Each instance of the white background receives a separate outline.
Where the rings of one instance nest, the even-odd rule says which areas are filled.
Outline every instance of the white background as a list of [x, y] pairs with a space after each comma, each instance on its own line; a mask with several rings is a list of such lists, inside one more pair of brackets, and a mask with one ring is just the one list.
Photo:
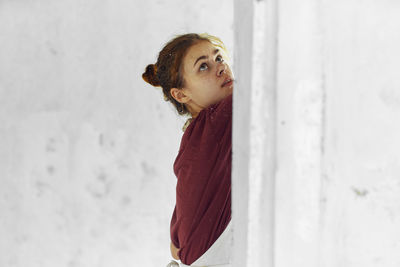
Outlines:
[[180, 117], [170, 102], [165, 102], [161, 90], [144, 82], [141, 76], [147, 64], [155, 63], [162, 46], [177, 34], [192, 32], [206, 32], [220, 37], [229, 49], [233, 50], [233, 3], [229, 1], [187, 1], [69, 0], [61, 1], [39, 0], [0, 0], [0, 267], [105, 267], [164, 266], [171, 260], [169, 225], [175, 203], [176, 178], [172, 166], [178, 151], [185, 119]]

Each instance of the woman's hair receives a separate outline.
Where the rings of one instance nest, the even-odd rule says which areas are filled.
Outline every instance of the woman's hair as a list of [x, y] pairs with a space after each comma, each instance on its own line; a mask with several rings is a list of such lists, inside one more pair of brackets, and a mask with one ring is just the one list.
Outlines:
[[177, 35], [171, 40], [165, 44], [163, 48], [159, 53], [158, 58], [156, 63], [147, 65], [145, 71], [142, 75], [143, 80], [156, 87], [162, 87], [165, 101], [169, 101], [173, 104], [180, 115], [190, 114], [190, 113], [185, 104], [178, 102], [170, 93], [171, 88], [177, 88], [182, 89], [185, 85], [185, 81], [182, 72], [183, 59], [186, 53], [191, 46], [201, 41], [208, 41], [214, 45], [221, 48], [225, 57], [229, 59], [229, 56], [226, 48], [223, 42], [218, 37], [205, 33], [200, 34], [192, 33]]

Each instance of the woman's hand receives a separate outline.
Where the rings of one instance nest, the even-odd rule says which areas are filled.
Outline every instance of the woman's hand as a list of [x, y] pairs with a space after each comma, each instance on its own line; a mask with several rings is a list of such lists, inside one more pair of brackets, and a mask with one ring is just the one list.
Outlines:
[[171, 253], [171, 254], [174, 259], [179, 260], [180, 260], [178, 256], [178, 251], [181, 249], [176, 248], [172, 242], [172, 240], [170, 245]]

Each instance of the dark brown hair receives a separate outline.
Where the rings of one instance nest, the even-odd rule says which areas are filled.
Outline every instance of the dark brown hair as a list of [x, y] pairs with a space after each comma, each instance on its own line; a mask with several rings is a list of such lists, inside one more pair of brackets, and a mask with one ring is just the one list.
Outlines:
[[181, 89], [185, 83], [182, 73], [182, 64], [184, 56], [189, 48], [200, 41], [208, 41], [214, 45], [221, 48], [227, 59], [228, 55], [225, 45], [218, 37], [205, 33], [200, 34], [192, 33], [177, 35], [171, 40], [165, 44], [163, 48], [159, 53], [158, 58], [156, 63], [147, 65], [145, 71], [142, 75], [143, 80], [156, 87], [162, 87], [165, 101], [171, 101], [180, 115], [190, 114], [190, 113], [185, 104], [182, 104], [175, 99], [170, 93], [171, 88], [177, 88]]

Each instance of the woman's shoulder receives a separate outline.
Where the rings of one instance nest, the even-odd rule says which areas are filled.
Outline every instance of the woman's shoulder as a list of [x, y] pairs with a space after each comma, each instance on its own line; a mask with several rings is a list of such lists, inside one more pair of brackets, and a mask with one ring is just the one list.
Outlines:
[[[217, 102], [210, 105], [206, 108], [200, 111], [197, 117], [193, 118], [188, 118], [182, 128], [183, 132], [185, 132], [191, 126], [190, 128], [196, 124], [208, 124], [212, 123], [216, 120], [225, 119], [230, 116], [232, 116], [232, 93]], [[201, 121], [204, 123], [197, 123]]]
[[232, 98], [233, 98], [232, 94], [230, 94], [222, 99], [216, 103], [213, 104], [208, 107], [207, 106], [207, 111], [210, 112], [214, 113], [215, 112], [222, 111], [223, 108], [225, 112], [227, 108], [231, 108], [232, 106]]
[[193, 159], [197, 158], [197, 154], [202, 151], [206, 151], [214, 149], [220, 143], [227, 138], [231, 137], [230, 133], [232, 129], [232, 95], [229, 95], [218, 102], [209, 106], [201, 111], [196, 118], [186, 123], [189, 123], [182, 136], [179, 150], [174, 165], [175, 165], [183, 159]]
[[214, 104], [209, 107], [206, 115], [207, 117], [208, 123], [211, 127], [215, 128], [215, 127], [219, 128], [232, 120], [232, 93], [221, 100], [217, 103]]
[[198, 142], [202, 139], [206, 139], [210, 138], [214, 139], [217, 138], [216, 134], [222, 133], [228, 131], [232, 128], [230, 127], [232, 120], [232, 93], [218, 102], [211, 105], [201, 111], [196, 118], [191, 121], [189, 121], [186, 129], [183, 135], [183, 140], [191, 142]]

